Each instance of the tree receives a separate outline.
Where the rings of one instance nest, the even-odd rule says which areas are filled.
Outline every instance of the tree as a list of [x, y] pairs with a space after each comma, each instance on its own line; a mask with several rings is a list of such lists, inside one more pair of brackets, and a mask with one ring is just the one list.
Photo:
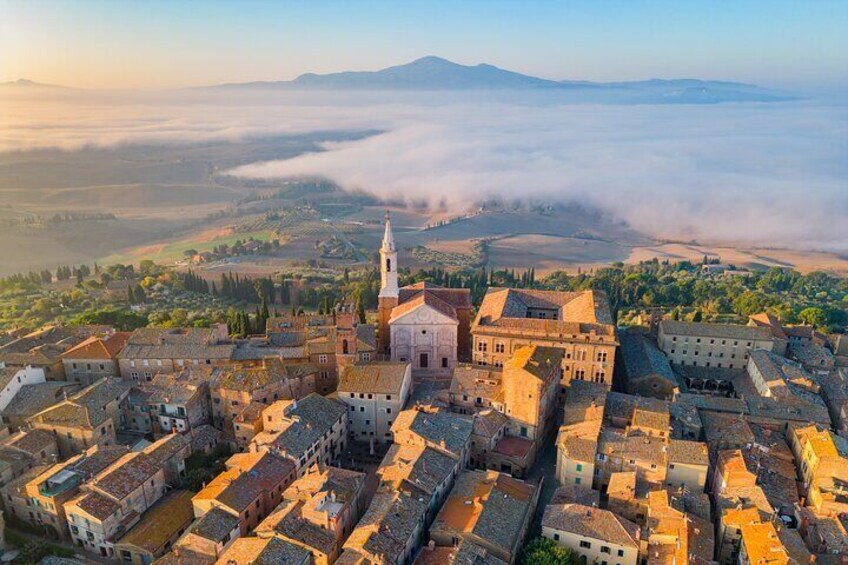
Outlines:
[[356, 301], [356, 311], [359, 319], [359, 323], [364, 324], [366, 323], [366, 315], [362, 300], [360, 295], [358, 295]]
[[809, 307], [800, 311], [798, 315], [799, 320], [804, 323], [812, 326], [819, 327], [825, 324], [825, 316], [822, 308], [816, 307]]
[[692, 319], [692, 322], [701, 322], [703, 318], [702, 311], [699, 309], [695, 311], [695, 312]]
[[561, 546], [551, 539], [543, 537], [539, 537], [531, 541], [525, 548], [521, 557], [521, 562], [525, 565], [577, 565], [577, 560], [576, 555], [571, 549]]

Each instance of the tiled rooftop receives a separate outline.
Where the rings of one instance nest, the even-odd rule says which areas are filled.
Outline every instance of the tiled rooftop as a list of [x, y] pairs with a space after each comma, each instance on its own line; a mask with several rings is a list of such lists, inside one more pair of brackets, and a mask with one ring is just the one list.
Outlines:
[[541, 526], [576, 534], [580, 536], [613, 543], [620, 546], [639, 548], [639, 526], [609, 511], [578, 504], [551, 504], [546, 507]]
[[132, 545], [146, 550], [152, 553], [163, 547], [165, 543], [179, 532], [193, 518], [192, 493], [184, 490], [173, 491], [161, 499], [144, 513], [141, 520], [120, 539], [118, 543]]
[[371, 362], [346, 366], [341, 373], [337, 390], [341, 393], [359, 393], [400, 394], [409, 364], [404, 362], [388, 362]]
[[512, 552], [517, 545], [529, 516], [533, 513], [535, 505], [535, 486], [494, 471], [484, 471], [466, 470], [459, 475], [454, 487], [430, 529], [452, 533], [459, 537], [472, 533], [493, 546]]
[[408, 430], [422, 438], [429, 443], [442, 448], [456, 455], [461, 453], [469, 441], [473, 428], [473, 423], [469, 418], [448, 412], [441, 411], [437, 412], [426, 412], [410, 408], [399, 413], [392, 427], [393, 432], [397, 435], [399, 431]]

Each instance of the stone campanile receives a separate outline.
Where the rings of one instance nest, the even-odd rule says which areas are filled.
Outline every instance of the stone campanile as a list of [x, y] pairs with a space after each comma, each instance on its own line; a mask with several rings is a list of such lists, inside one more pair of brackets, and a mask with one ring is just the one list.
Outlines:
[[390, 349], [390, 336], [389, 321], [392, 310], [399, 304], [399, 298], [397, 252], [392, 232], [390, 216], [387, 209], [385, 219], [385, 229], [380, 252], [381, 288], [378, 297], [379, 331], [378, 340], [378, 354], [388, 356]]

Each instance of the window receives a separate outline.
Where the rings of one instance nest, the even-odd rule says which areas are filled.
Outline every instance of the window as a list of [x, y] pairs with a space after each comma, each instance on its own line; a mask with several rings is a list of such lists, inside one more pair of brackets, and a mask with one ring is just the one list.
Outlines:
[[363, 353], [362, 354], [362, 360], [368, 362], [366, 361], [370, 361], [371, 357], [371, 354], [367, 352]]
[[442, 357], [441, 362], [442, 369], [443, 368], [448, 368], [449, 366], [449, 361], [447, 357]]
[[560, 535], [558, 533], [554, 533], [553, 535], [553, 539], [556, 541], [559, 541], [560, 539]]
[[477, 350], [480, 352], [486, 352], [488, 344], [484, 341], [479, 341], [477, 345]]
[[601, 546], [600, 551], [602, 553], [611, 554], [611, 548], [607, 546]]
[[498, 353], [504, 353], [505, 351], [505, 344], [502, 342], [496, 342], [495, 345], [495, 352]]
[[386, 400], [388, 401], [392, 400], [392, 395], [386, 395]]
[[591, 547], [591, 543], [587, 541], [583, 540], [579, 542], [579, 547], [581, 548], [590, 549]]
[[328, 361], [328, 357], [326, 354], [322, 354], [318, 356], [318, 362], [321, 364], [326, 364]]
[[520, 429], [520, 435], [523, 437], [527, 437], [528, 435], [528, 428], [524, 426], [523, 425]]
[[607, 360], [607, 355], [608, 355], [606, 351], [599, 351], [597, 354], [597, 361], [600, 362], [606, 362]]
[[576, 477], [574, 483], [575, 481], [575, 485], [580, 485], [582, 481], [583, 480], [579, 477]]
[[392, 409], [390, 408], [386, 408], [386, 414], [390, 414], [392, 413]]
[[622, 557], [624, 556], [624, 550], [620, 549], [618, 550], [617, 551], [617, 556]]
[[581, 463], [577, 463], [579, 464], [576, 464], [576, 471], [578, 472], [582, 472], [583, 470], [583, 466]]

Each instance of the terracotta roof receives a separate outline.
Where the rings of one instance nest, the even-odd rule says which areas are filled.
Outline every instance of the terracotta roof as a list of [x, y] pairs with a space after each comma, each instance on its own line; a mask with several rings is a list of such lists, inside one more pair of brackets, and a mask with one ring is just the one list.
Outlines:
[[458, 321], [456, 310], [452, 305], [442, 299], [434, 293], [427, 291], [423, 291], [392, 309], [390, 323], [422, 306], [427, 306], [437, 311], [455, 321]]
[[263, 414], [276, 411], [282, 408], [284, 415], [282, 425], [279, 429], [267, 429], [254, 437], [254, 443], [261, 446], [268, 445], [292, 458], [297, 459], [304, 455], [314, 444], [331, 431], [333, 425], [347, 413], [347, 408], [343, 403], [320, 395], [316, 393], [312, 393], [297, 401], [277, 401], [265, 410]]
[[371, 362], [346, 366], [342, 371], [337, 389], [339, 393], [362, 392], [385, 394], [400, 394], [407, 371], [410, 363], [402, 362], [390, 362]]
[[473, 422], [473, 434], [487, 438], [492, 438], [509, 423], [509, 418], [499, 411], [492, 409], [487, 409], [476, 413]]
[[461, 538], [457, 545], [452, 547], [424, 547], [414, 562], [414, 565], [508, 565], [506, 562], [490, 554], [487, 549]]
[[414, 496], [426, 495], [426, 499], [434, 496], [438, 487], [444, 483], [456, 468], [457, 464], [454, 459], [429, 447], [400, 445], [392, 444], [376, 472], [382, 483], [391, 485], [396, 490], [410, 493]]
[[632, 522], [609, 511], [578, 504], [551, 504], [546, 507], [542, 521], [542, 525], [556, 530], [573, 533], [581, 536], [615, 544], [620, 546], [639, 548], [639, 526]]
[[162, 470], [159, 463], [144, 453], [133, 452], [126, 455], [98, 475], [93, 484], [98, 489], [118, 500], [123, 500]]
[[628, 383], [634, 383], [652, 377], [658, 377], [666, 381], [673, 387], [679, 386], [677, 378], [668, 361], [667, 357], [646, 336], [632, 332], [620, 332], [619, 336], [623, 367], [626, 372]]
[[314, 552], [332, 556], [337, 542], [336, 537], [332, 531], [312, 522], [308, 518], [304, 518], [302, 512], [304, 505], [304, 501], [284, 500], [256, 527], [255, 534], [263, 538], [270, 535], [277, 535], [286, 540], [290, 540], [309, 549]]
[[40, 452], [52, 446], [56, 447], [56, 441], [53, 435], [46, 431], [38, 429], [32, 429], [28, 430], [24, 430], [14, 435], [8, 440], [6, 444], [11, 447], [21, 450], [31, 455], [40, 457]]
[[[395, 491], [382, 490], [375, 494], [367, 510], [345, 543], [344, 555], [351, 551], [353, 557], [359, 554], [379, 564], [392, 562], [396, 556], [401, 555], [427, 512], [428, 503], [415, 497]], [[361, 563], [361, 560], [354, 559], [342, 563]]]
[[244, 391], [253, 391], [260, 388], [277, 383], [281, 383], [291, 378], [300, 378], [304, 372], [317, 372], [317, 368], [312, 365], [305, 366], [285, 364], [279, 359], [268, 358], [259, 361], [245, 362], [230, 364], [213, 368], [210, 379], [210, 383], [213, 388]]
[[520, 348], [514, 352], [512, 356], [505, 364], [505, 370], [515, 369], [519, 369], [531, 374], [540, 379], [544, 380], [560, 367], [564, 355], [564, 351], [558, 348], [535, 345], [528, 345]]
[[65, 400], [32, 416], [32, 420], [47, 424], [73, 427], [96, 428], [110, 417], [110, 413], [106, 410], [107, 406], [124, 398], [129, 392], [131, 385], [118, 379], [103, 379], [72, 395]]
[[214, 478], [208, 485], [194, 497], [203, 500], [213, 499], [238, 512], [245, 510], [252, 502], [264, 494], [269, 492], [279, 484], [283, 483], [287, 477], [295, 468], [294, 464], [291, 460], [277, 456], [269, 452], [236, 454], [227, 461], [228, 469]]
[[455, 485], [431, 526], [431, 530], [450, 533], [459, 537], [465, 534], [472, 534], [492, 545], [510, 553], [514, 552], [524, 532], [523, 529], [535, 509], [535, 486], [494, 471], [484, 471], [466, 470], [457, 477]]
[[472, 419], [448, 412], [426, 412], [414, 409], [409, 409], [400, 412], [392, 426], [392, 430], [396, 435], [400, 432], [408, 430], [415, 434], [430, 444], [458, 455], [465, 449], [473, 429]]
[[789, 562], [788, 554], [778, 536], [773, 524], [769, 521], [751, 524], [741, 524], [741, 539], [748, 558], [749, 563], [761, 565], [783, 565]]
[[662, 334], [684, 336], [759, 341], [769, 341], [773, 339], [770, 329], [762, 327], [731, 324], [705, 323], [668, 320], [664, 319], [660, 323], [660, 329]]
[[69, 501], [67, 505], [77, 507], [84, 512], [102, 521], [110, 517], [120, 509], [120, 505], [111, 499], [96, 492], [92, 491], [88, 491]]
[[304, 565], [312, 561], [311, 553], [302, 547], [275, 537], [265, 539], [254, 537], [240, 537], [221, 555], [216, 563], [224, 565]]
[[423, 291], [433, 294], [456, 309], [471, 309], [471, 303], [470, 290], [463, 288], [445, 288], [429, 282], [421, 282], [399, 288], [399, 303], [403, 303]]
[[450, 392], [456, 395], [466, 395], [472, 400], [478, 397], [494, 401], [501, 401], [503, 392], [501, 381], [503, 375], [501, 369], [488, 366], [483, 366], [468, 364], [459, 364], [454, 368], [450, 388]]
[[163, 547], [165, 543], [180, 532], [193, 518], [192, 493], [184, 490], [178, 490], [170, 493], [161, 499], [145, 512], [141, 520], [126, 533], [117, 543], [131, 545], [153, 553]]
[[217, 507], [213, 507], [190, 526], [189, 530], [192, 534], [218, 543], [223, 541], [233, 530], [239, 527], [239, 517], [224, 510]]
[[62, 354], [62, 359], [81, 359], [86, 360], [90, 359], [107, 360], [115, 359], [126, 344], [131, 336], [131, 332], [115, 332], [104, 337], [92, 336], [71, 349]]
[[[568, 292], [490, 287], [485, 295], [473, 325], [498, 325], [504, 322], [509, 324], [511, 320], [527, 320], [535, 324], [560, 323], [596, 324], [601, 326], [614, 324], [612, 318], [607, 297], [603, 292], [590, 290], [578, 292]], [[557, 314], [557, 320], [535, 318], [529, 319], [528, 314], [531, 309], [554, 310]]]
[[503, 436], [497, 443], [494, 450], [497, 453], [508, 457], [512, 457], [524, 459], [529, 455], [533, 448], [533, 441], [526, 438], [515, 436]]
[[709, 460], [707, 445], [701, 442], [671, 439], [668, 445], [668, 455], [669, 463], [680, 463], [694, 465], [708, 466]]
[[134, 331], [124, 347], [118, 357], [124, 359], [229, 359], [234, 354], [235, 344], [217, 341], [215, 329], [206, 328], [175, 328], [171, 329], [141, 328]]

